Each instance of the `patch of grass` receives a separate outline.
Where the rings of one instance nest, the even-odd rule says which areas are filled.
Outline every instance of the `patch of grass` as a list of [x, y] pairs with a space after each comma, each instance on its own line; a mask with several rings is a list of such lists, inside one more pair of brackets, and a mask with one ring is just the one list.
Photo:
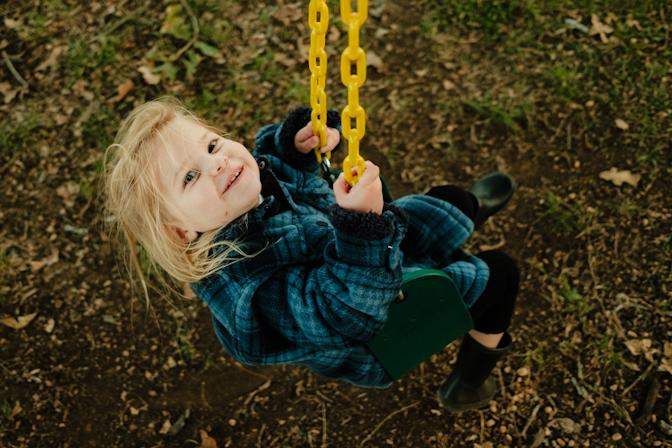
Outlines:
[[176, 331], [176, 335], [174, 340], [177, 353], [183, 360], [188, 361], [195, 359], [197, 354], [197, 350], [193, 344], [192, 339], [194, 331], [184, 326], [178, 321]]
[[614, 336], [603, 334], [594, 338], [588, 343], [590, 351], [594, 351], [599, 358], [599, 365], [605, 373], [615, 369], [620, 369], [624, 368], [623, 358], [622, 354], [615, 349], [614, 344]]
[[526, 30], [534, 28], [534, 22], [541, 12], [537, 2], [530, 0], [443, 0], [430, 20], [435, 23], [439, 31], [445, 31], [456, 27], [463, 31], [480, 31], [487, 42], [497, 42], [506, 38], [508, 32], [515, 29], [520, 30]]
[[567, 278], [563, 276], [560, 280], [561, 285], [560, 294], [563, 300], [563, 309], [568, 313], [576, 315], [576, 317], [582, 320], [593, 310], [593, 306], [588, 299], [579, 292], [572, 286]]
[[544, 365], [544, 352], [547, 348], [543, 345], [540, 345], [535, 348], [527, 351], [524, 355], [524, 364], [531, 367], [535, 370], [540, 370]]
[[564, 201], [558, 196], [552, 192], [548, 192], [545, 197], [544, 202], [546, 209], [541, 216], [547, 219], [554, 229], [566, 236], [570, 236], [579, 233], [585, 227], [581, 219], [581, 213], [577, 208]]
[[581, 83], [581, 75], [571, 67], [562, 63], [559, 63], [553, 66], [547, 67], [543, 75], [544, 79], [549, 82], [550, 87], [554, 94], [563, 99], [573, 101], [581, 96], [585, 95], [584, 88]]
[[68, 49], [62, 63], [64, 71], [67, 75], [70, 86], [78, 80], [102, 66], [111, 65], [116, 62], [119, 52], [119, 47], [123, 37], [117, 33], [110, 35], [102, 35], [96, 40], [90, 43], [80, 36], [73, 38], [68, 44]]
[[295, 79], [292, 79], [288, 88], [285, 95], [290, 101], [297, 101], [303, 104], [310, 104], [310, 91], [308, 87], [304, 81], [299, 81]]
[[37, 135], [35, 131], [41, 127], [41, 119], [38, 113], [34, 111], [29, 110], [24, 112], [19, 112], [13, 113], [10, 119], [0, 121], [0, 157], [5, 158], [9, 158], [18, 153], [18, 151], [28, 148], [37, 141]]
[[631, 219], [637, 216], [642, 212], [642, 208], [640, 204], [631, 200], [631, 199], [626, 198], [613, 204], [617, 211], [620, 216], [629, 219]]
[[213, 114], [216, 114], [222, 106], [222, 102], [219, 94], [214, 93], [213, 91], [207, 88], [204, 88], [197, 97], [189, 99], [186, 103], [187, 107], [198, 115], [210, 120]]
[[82, 125], [82, 138], [84, 143], [87, 147], [98, 148], [105, 148], [112, 143], [114, 133], [111, 125], [116, 122], [117, 117], [114, 116], [110, 110], [106, 108], [103, 108], [90, 116]]
[[11, 405], [8, 401], [3, 399], [0, 405], [0, 429], [4, 431], [10, 422], [12, 409]]
[[279, 79], [283, 79], [285, 75], [284, 76], [283, 70], [279, 64], [273, 60], [273, 55], [271, 51], [264, 51], [253, 60], [250, 69], [256, 73], [259, 73], [261, 80], [273, 83], [277, 83]]
[[516, 131], [527, 127], [528, 121], [528, 115], [532, 107], [530, 103], [516, 104], [512, 103], [508, 104], [505, 102], [495, 100], [485, 99], [478, 101], [468, 101], [464, 104], [468, 110], [473, 112], [478, 116], [485, 119], [498, 126], [504, 127], [509, 130]]

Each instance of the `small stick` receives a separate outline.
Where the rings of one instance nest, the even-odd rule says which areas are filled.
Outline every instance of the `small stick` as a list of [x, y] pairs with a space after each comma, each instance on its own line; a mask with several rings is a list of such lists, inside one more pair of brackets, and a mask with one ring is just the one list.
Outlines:
[[657, 374], [654, 374], [649, 387], [638, 417], [637, 416], [636, 421], [637, 425], [641, 426], [645, 424], [649, 419], [651, 415], [656, 401], [658, 397], [661, 386], [661, 384]]
[[365, 439], [360, 443], [359, 447], [361, 448], [367, 442], [372, 439], [373, 435], [384, 425], [384, 423], [396, 415], [418, 405], [421, 402], [418, 401], [412, 404], [393, 412], [387, 416], [375, 427], [373, 431], [369, 433]]
[[327, 429], [326, 408], [326, 404], [323, 402], [321, 402], [322, 408], [322, 424], [323, 428], [322, 435], [322, 444], [321, 448], [326, 448], [328, 447], [327, 438]]
[[29, 87], [28, 83], [24, 80], [15, 68], [12, 63], [10, 59], [8, 54], [3, 50], [2, 53], [3, 59], [9, 70], [17, 81], [23, 86], [21, 87], [27, 88]]
[[536, 418], [538, 412], [541, 406], [541, 403], [536, 405], [526, 423], [521, 434], [524, 439], [529, 428]]
[[656, 364], [657, 363], [651, 363], [647, 369], [629, 386], [622, 392], [621, 396], [625, 397], [630, 391], [636, 385], [650, 373], [653, 368]]

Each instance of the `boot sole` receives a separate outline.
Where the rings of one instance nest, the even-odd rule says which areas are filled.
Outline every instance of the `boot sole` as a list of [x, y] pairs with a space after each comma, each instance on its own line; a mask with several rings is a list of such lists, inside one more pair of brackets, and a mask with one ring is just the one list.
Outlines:
[[439, 389], [437, 392], [437, 399], [442, 407], [447, 411], [451, 413], [459, 413], [470, 410], [478, 410], [484, 408], [488, 406], [490, 401], [494, 399], [496, 393], [490, 397], [477, 402], [474, 402], [462, 405], [456, 404], [447, 404], [443, 399]]

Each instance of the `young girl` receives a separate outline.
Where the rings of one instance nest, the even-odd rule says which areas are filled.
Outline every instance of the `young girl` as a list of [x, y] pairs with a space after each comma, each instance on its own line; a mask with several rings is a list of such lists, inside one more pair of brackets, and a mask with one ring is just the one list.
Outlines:
[[[378, 167], [368, 161], [358, 184], [349, 189], [341, 174], [332, 188], [320, 176], [312, 149], [320, 143], [312, 132], [309, 109], [303, 107], [290, 113], [284, 122], [261, 128], [251, 154], [243, 145], [220, 134], [171, 100], [161, 99], [137, 107], [123, 123], [111, 148], [106, 180], [107, 207], [115, 225], [127, 241], [131, 265], [142, 280], [135, 244], [140, 243], [152, 263], [157, 264], [176, 281], [190, 283], [196, 294], [209, 306], [216, 335], [231, 357], [248, 364], [300, 364], [322, 375], [367, 387], [388, 387], [392, 380], [365, 345], [386, 321], [388, 307], [399, 295], [403, 270], [432, 267], [450, 274], [475, 320], [475, 328], [463, 339], [455, 370], [439, 389], [439, 400], [448, 410], [457, 411], [485, 406], [497, 390], [490, 373], [498, 359], [510, 346], [511, 339], [506, 332], [512, 316], [519, 278], [516, 266], [506, 254], [494, 251], [472, 256], [459, 248], [475, 228], [505, 203], [488, 204], [471, 193], [449, 186], [435, 187], [425, 195], [412, 195], [384, 204]], [[340, 121], [337, 113], [328, 113], [328, 142], [322, 153], [336, 148], [340, 141]]]

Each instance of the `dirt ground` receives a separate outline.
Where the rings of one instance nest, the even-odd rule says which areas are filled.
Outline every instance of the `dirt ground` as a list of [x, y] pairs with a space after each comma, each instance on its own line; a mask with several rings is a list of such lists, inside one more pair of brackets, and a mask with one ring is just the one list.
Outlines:
[[[259, 126], [281, 119], [292, 108], [308, 102], [307, 2], [243, 2], [202, 0], [86, 2], [59, 0], [10, 1], [0, 6], [0, 174], [4, 182], [0, 218], [0, 447], [363, 447], [487, 447], [672, 446], [672, 239], [670, 232], [672, 217], [672, 85], [671, 8], [667, 2], [554, 1], [542, 7], [521, 1], [370, 2], [370, 14], [361, 38], [368, 55], [368, 78], [360, 96], [368, 117], [363, 154], [381, 166], [395, 196], [426, 190], [430, 186], [448, 182], [466, 187], [478, 176], [497, 169], [512, 174], [520, 185], [512, 203], [469, 240], [470, 251], [501, 248], [518, 259], [523, 275], [518, 307], [511, 330], [515, 347], [494, 372], [502, 389], [487, 409], [455, 415], [445, 413], [435, 399], [436, 390], [455, 362], [457, 343], [436, 354], [388, 390], [367, 390], [318, 377], [304, 368], [244, 366], [230, 358], [215, 339], [207, 309], [198, 299], [170, 301], [153, 291], [151, 308], [131, 288], [105, 232], [98, 193], [103, 151], [111, 142], [120, 119], [137, 104], [163, 94], [175, 95], [208, 120], [250, 145]], [[338, 54], [348, 40], [332, 1], [329, 41], [329, 106], [340, 110], [346, 97], [338, 73]]]

